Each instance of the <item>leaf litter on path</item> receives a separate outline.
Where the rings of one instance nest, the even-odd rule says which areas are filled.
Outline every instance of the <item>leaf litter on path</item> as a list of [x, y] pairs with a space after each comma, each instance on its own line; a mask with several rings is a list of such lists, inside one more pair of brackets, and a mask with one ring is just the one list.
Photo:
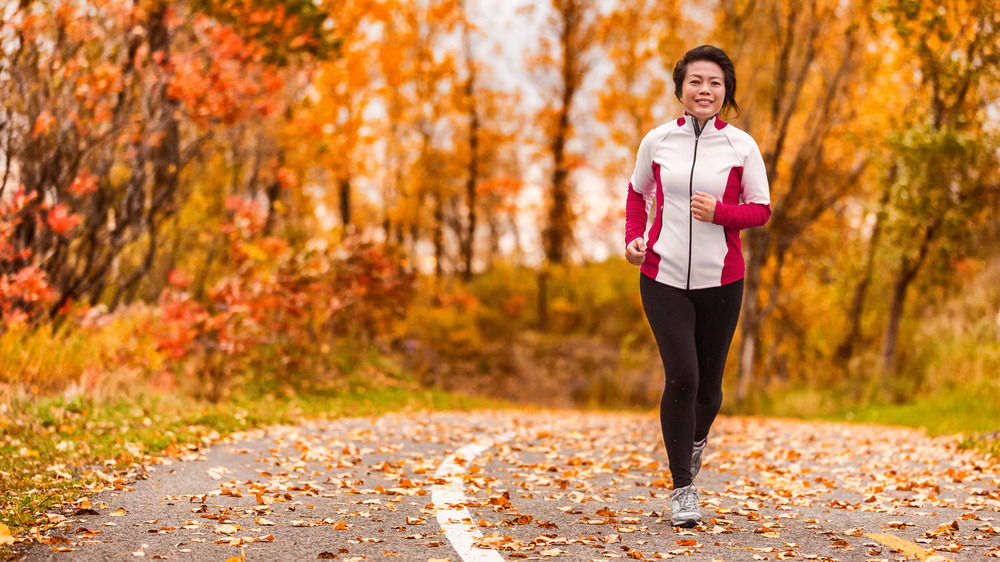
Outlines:
[[128, 493], [100, 505], [96, 516], [63, 509], [39, 541], [91, 553], [114, 540], [114, 527], [103, 527], [102, 541], [67, 532], [86, 522], [92, 529], [122, 506], [121, 524], [146, 529], [144, 553], [165, 556], [185, 551], [231, 553], [231, 549], [289, 554], [311, 540], [317, 552], [295, 551], [297, 557], [315, 558], [326, 551], [342, 558], [401, 555], [409, 559], [458, 558], [433, 518], [439, 508], [430, 501], [430, 490], [443, 482], [432, 475], [444, 458], [470, 442], [512, 431], [515, 437], [471, 459], [457, 459], [469, 528], [481, 532], [475, 546], [498, 551], [508, 558], [649, 559], [691, 556], [716, 560], [902, 560], [906, 555], [869, 537], [875, 535], [894, 535], [932, 555], [957, 562], [996, 556], [1000, 545], [1000, 468], [978, 452], [958, 450], [955, 438], [932, 438], [912, 429], [757, 418], [720, 418], [713, 430], [698, 483], [704, 523], [693, 529], [673, 528], [669, 518], [670, 479], [657, 417], [651, 414], [504, 411], [500, 412], [402, 414], [275, 427], [250, 436], [256, 440], [229, 444], [225, 454], [212, 450], [191, 461], [154, 467], [149, 485], [166, 471], [181, 473], [184, 465], [201, 465], [198, 489], [158, 488], [160, 507], [155, 525], [140, 520], [138, 510], [127, 505]]

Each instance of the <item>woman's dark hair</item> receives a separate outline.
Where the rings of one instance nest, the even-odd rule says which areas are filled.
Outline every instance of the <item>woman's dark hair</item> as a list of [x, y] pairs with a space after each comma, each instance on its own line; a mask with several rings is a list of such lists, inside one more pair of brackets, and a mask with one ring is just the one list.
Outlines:
[[702, 45], [688, 51], [675, 65], [672, 76], [675, 87], [675, 96], [681, 101], [683, 83], [687, 74], [688, 65], [693, 62], [700, 61], [706, 61], [716, 63], [722, 69], [724, 78], [725, 94], [722, 110], [732, 109], [739, 115], [739, 108], [735, 99], [736, 87], [736, 77], [734, 65], [726, 53], [720, 48], [710, 45]]

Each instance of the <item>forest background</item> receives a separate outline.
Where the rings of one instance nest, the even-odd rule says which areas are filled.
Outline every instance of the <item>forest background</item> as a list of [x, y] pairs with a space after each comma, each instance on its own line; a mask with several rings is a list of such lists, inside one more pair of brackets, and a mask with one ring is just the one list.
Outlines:
[[723, 47], [736, 62], [741, 112], [727, 118], [757, 139], [768, 169], [774, 213], [768, 226], [742, 233], [748, 269], [742, 319], [727, 367], [725, 412], [854, 417], [891, 405], [931, 404], [940, 430], [996, 431], [1000, 386], [1000, 4], [995, 0], [720, 0], [716, 2], [553, 0], [535, 5], [463, 0], [186, 0], [22, 0], [0, 3], [0, 426], [5, 454], [38, 452], [23, 445], [29, 412], [51, 429], [107, 404], [171, 395], [206, 404], [350, 394], [385, 387], [410, 397], [434, 389], [548, 407], [654, 408], [663, 377], [637, 292], [638, 271], [622, 259], [625, 192], [640, 138], [652, 128], [681, 114], [669, 77], [675, 61], [690, 47], [708, 42]]

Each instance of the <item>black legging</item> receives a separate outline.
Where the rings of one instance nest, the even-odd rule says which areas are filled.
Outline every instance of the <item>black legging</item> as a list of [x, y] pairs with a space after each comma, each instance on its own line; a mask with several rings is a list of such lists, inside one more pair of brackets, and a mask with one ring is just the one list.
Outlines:
[[743, 291], [743, 280], [718, 287], [693, 290], [675, 289], [640, 274], [640, 292], [645, 313], [656, 340], [665, 372], [665, 384], [660, 407], [660, 422], [675, 490], [692, 483], [691, 460], [694, 442], [706, 439], [722, 404], [722, 380], [726, 359], [739, 318]]

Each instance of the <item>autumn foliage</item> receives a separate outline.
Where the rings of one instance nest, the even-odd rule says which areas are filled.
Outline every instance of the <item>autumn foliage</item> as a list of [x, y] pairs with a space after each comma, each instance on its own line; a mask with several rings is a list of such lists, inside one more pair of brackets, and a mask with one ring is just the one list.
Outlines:
[[373, 340], [394, 318], [394, 308], [385, 304], [394, 302], [401, 309], [411, 298], [411, 278], [400, 268], [398, 260], [374, 245], [350, 241], [339, 248], [340, 257], [321, 250], [295, 250], [278, 237], [262, 235], [267, 215], [259, 204], [233, 197], [226, 202], [231, 219], [222, 226], [228, 240], [233, 272], [220, 278], [199, 301], [188, 292], [192, 278], [177, 269], [169, 274], [170, 286], [161, 293], [152, 334], [157, 350], [186, 375], [201, 381], [211, 397], [216, 399], [231, 385], [257, 372], [278, 372], [283, 379], [290, 372], [330, 368], [321, 361], [309, 360], [323, 355], [322, 349], [346, 338], [362, 343]]
[[[563, 371], [586, 373], [585, 381], [559, 386], [582, 402], [613, 399], [642, 404], [658, 379], [652, 339], [642, 320], [633, 271], [621, 263], [624, 193], [638, 141], [648, 130], [679, 114], [669, 71], [686, 48], [710, 41], [724, 47], [737, 63], [741, 114], [725, 116], [757, 139], [768, 168], [775, 213], [768, 227], [743, 233], [748, 266], [742, 323], [730, 359], [732, 395], [746, 408], [760, 407], [767, 393], [793, 389], [852, 397], [897, 399], [947, 383], [950, 357], [985, 375], [995, 366], [998, 158], [999, 10], [995, 0], [939, 2], [722, 2], [697, 14], [684, 2], [554, 0], [503, 12], [456, 0], [305, 0], [91, 1], [36, 0], [3, 6], [0, 20], [0, 337], [11, 350], [38, 333], [57, 339], [130, 330], [129, 345], [83, 362], [112, 373], [126, 353], [153, 351], [145, 371], [161, 385], [189, 385], [217, 399], [243, 379], [335, 378], [345, 355], [389, 353], [428, 382], [550, 378]], [[59, 386], [33, 366], [6, 371], [4, 384]], [[66, 368], [66, 379], [79, 381], [84, 368]]]

